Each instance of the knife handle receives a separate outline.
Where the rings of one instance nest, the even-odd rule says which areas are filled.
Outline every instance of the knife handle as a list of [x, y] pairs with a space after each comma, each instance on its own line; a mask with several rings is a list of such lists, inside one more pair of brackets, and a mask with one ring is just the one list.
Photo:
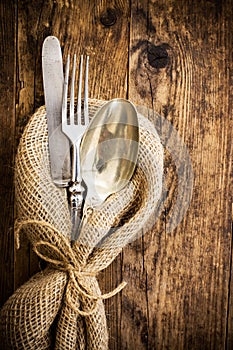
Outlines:
[[72, 228], [71, 235], [71, 241], [73, 242], [75, 239], [76, 233], [78, 230], [79, 225], [81, 220], [81, 215], [83, 200], [83, 194], [84, 188], [82, 187], [80, 182], [74, 182], [69, 188], [69, 192], [70, 194], [69, 199], [70, 203], [71, 217]]

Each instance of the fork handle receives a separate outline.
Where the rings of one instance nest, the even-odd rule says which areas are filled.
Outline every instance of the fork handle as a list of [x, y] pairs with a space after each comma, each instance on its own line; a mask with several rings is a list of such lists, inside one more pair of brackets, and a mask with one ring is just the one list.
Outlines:
[[81, 220], [81, 215], [83, 199], [83, 194], [84, 188], [82, 187], [80, 182], [74, 182], [69, 188], [70, 195], [69, 198], [70, 202], [71, 218], [72, 227], [71, 236], [71, 241], [73, 242]]
[[76, 142], [72, 144], [72, 181], [75, 185], [75, 183], [80, 183], [81, 181], [81, 177], [80, 154], [80, 150], [81, 138], [79, 138]]
[[81, 214], [83, 198], [82, 192], [83, 194], [84, 189], [81, 185], [81, 180], [80, 157], [80, 146], [81, 138], [76, 141], [76, 142], [72, 144], [72, 177], [71, 184], [69, 187], [69, 197], [71, 212], [71, 221], [72, 225], [71, 234], [71, 241], [73, 242], [75, 238], [77, 230], [78, 230], [81, 218]]

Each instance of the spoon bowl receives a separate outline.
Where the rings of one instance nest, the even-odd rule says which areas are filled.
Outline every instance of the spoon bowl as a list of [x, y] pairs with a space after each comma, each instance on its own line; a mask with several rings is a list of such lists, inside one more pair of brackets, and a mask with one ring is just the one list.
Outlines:
[[121, 98], [117, 98], [108, 102], [99, 109], [90, 124], [83, 137], [80, 150], [81, 167], [83, 180], [86, 185], [87, 190], [84, 207], [84, 214], [87, 207], [92, 208], [100, 206], [110, 195], [119, 191], [126, 186], [133, 174], [137, 161], [139, 142], [139, 130], [137, 112], [133, 104], [129, 101]]

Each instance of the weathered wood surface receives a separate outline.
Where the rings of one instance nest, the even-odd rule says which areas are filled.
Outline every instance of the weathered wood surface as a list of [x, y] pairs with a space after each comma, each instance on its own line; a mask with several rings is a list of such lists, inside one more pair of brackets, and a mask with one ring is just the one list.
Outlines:
[[[110, 349], [233, 349], [233, 308], [231, 206], [230, 186], [232, 146], [232, 26], [233, 4], [232, 0], [220, 1], [163, 0], [99, 1], [18, 1], [1, 0], [0, 5], [1, 14], [0, 55], [1, 92], [0, 117], [0, 237], [1, 305], [17, 287], [23, 283], [39, 268], [37, 259], [31, 252], [28, 242], [23, 240], [21, 250], [14, 253], [13, 223], [14, 215], [14, 194], [13, 181], [14, 157], [19, 138], [31, 114], [44, 103], [41, 68], [41, 49], [44, 38], [51, 34], [59, 37], [65, 57], [69, 53], [90, 53], [90, 97], [104, 99], [116, 97], [127, 97], [137, 104], [159, 113], [160, 119], [150, 111], [149, 118], [154, 121], [165, 147], [165, 180], [167, 193], [159, 220], [155, 224], [153, 230], [128, 246], [119, 257], [100, 277], [102, 289], [109, 290], [123, 279], [129, 283], [121, 294], [106, 302], [110, 339]], [[187, 162], [182, 163], [181, 140], [188, 148], [194, 175], [192, 198], [189, 205], [188, 187], [183, 194], [178, 184], [193, 175]], [[178, 215], [187, 204], [188, 210], [180, 224], [173, 230], [169, 230], [169, 221], [173, 214], [179, 198]]]

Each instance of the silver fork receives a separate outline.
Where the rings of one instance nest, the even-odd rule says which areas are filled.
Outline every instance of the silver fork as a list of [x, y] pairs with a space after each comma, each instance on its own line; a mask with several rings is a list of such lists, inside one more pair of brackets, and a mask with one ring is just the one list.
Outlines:
[[81, 184], [82, 179], [81, 175], [80, 158], [80, 145], [82, 137], [89, 123], [88, 106], [88, 78], [89, 56], [86, 57], [85, 79], [84, 90], [84, 122], [82, 125], [82, 101], [81, 96], [82, 94], [83, 56], [80, 57], [78, 92], [77, 107], [77, 114], [75, 115], [74, 111], [75, 105], [74, 98], [76, 63], [76, 55], [74, 55], [71, 79], [70, 98], [70, 108], [69, 123], [68, 119], [67, 103], [68, 95], [69, 72], [70, 68], [70, 56], [68, 56], [65, 71], [65, 75], [63, 93], [62, 116], [62, 131], [70, 140], [72, 147], [72, 171], [71, 182], [69, 188], [71, 211], [72, 230], [71, 235], [71, 240], [74, 242], [80, 220], [81, 209], [83, 198], [83, 193], [84, 189]]

